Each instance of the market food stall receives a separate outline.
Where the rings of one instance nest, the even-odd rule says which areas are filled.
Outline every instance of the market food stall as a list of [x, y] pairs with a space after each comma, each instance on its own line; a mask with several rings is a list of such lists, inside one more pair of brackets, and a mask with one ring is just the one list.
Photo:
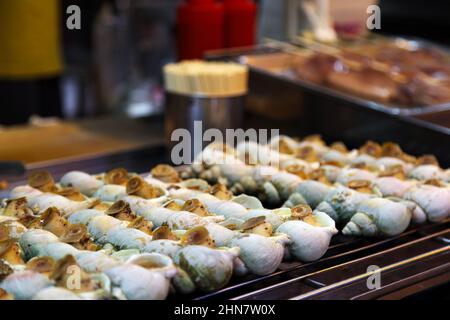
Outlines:
[[[164, 113], [132, 119], [120, 113], [90, 119], [62, 120], [34, 118], [31, 124], [8, 127], [0, 131], [0, 300], [206, 300], [357, 300], [431, 298], [446, 292], [450, 278], [450, 228], [450, 122], [450, 55], [444, 47], [422, 40], [371, 34], [329, 43], [302, 35], [287, 41], [265, 39], [261, 44], [205, 52], [204, 60], [187, 60], [165, 64], [161, 71], [164, 78]], [[189, 29], [195, 1], [179, 8], [179, 23]], [[219, 15], [222, 7], [213, 1], [201, 2], [204, 10]], [[249, 17], [254, 18], [255, 5], [238, 6]], [[241, 1], [226, 1], [232, 15]], [[204, 49], [191, 47], [182, 54], [191, 55]], [[185, 29], [181, 41], [196, 36]], [[217, 23], [204, 17], [194, 23]], [[266, 136], [272, 128], [278, 134]], [[73, 269], [78, 277], [74, 286]]]

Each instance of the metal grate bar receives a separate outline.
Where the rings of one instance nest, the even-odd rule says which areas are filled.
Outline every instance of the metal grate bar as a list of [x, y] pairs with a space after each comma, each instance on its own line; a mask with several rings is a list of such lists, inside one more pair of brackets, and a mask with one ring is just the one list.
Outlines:
[[335, 288], [343, 286], [351, 283], [361, 279], [364, 279], [378, 272], [384, 272], [403, 265], [413, 262], [450, 250], [450, 245], [442, 248], [438, 249], [407, 259], [401, 261], [381, 268], [379, 270], [375, 271], [368, 272], [336, 283], [317, 290], [311, 293], [303, 294], [292, 298], [289, 300], [300, 300], [305, 299], [314, 295], [317, 295], [323, 292], [331, 290]]
[[[353, 264], [358, 263], [371, 258], [384, 255], [388, 253], [422, 243], [429, 240], [440, 236], [448, 233], [450, 229], [445, 229], [445, 230], [437, 232], [425, 237], [415, 240], [406, 242], [406, 243], [391, 248], [358, 258], [342, 263], [334, 265], [330, 267], [326, 268], [313, 272], [304, 274], [297, 277], [268, 286], [261, 289], [257, 290], [234, 297], [231, 299], [245, 299], [262, 293], [279, 289], [285, 286], [313, 276], [317, 275], [334, 270], [341, 270], [347, 266]], [[351, 254], [350, 257], [354, 257]]]

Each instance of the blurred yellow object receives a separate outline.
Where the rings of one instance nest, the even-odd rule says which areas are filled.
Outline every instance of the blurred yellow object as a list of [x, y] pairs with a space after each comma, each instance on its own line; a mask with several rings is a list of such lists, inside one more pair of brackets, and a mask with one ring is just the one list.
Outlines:
[[44, 76], [51, 76], [58, 75], [62, 70], [61, 44], [60, 33], [61, 24], [60, 19], [60, 0], [0, 0], [0, 78], [41, 78]]

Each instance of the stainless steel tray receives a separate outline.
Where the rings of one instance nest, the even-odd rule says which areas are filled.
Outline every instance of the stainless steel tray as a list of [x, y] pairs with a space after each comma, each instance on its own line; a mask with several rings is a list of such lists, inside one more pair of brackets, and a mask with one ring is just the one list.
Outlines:
[[[220, 51], [215, 51], [207, 53], [207, 58], [212, 59], [230, 59], [248, 65], [251, 73], [258, 73], [277, 80], [290, 83], [296, 86], [296, 90], [306, 95], [312, 92], [356, 105], [368, 109], [382, 112], [393, 115], [410, 116], [419, 116], [446, 111], [450, 111], [450, 102], [443, 104], [424, 106], [416, 106], [410, 107], [393, 104], [386, 104], [358, 97], [345, 92], [322, 85], [318, 85], [311, 82], [300, 79], [294, 76], [291, 71], [291, 67], [295, 61], [299, 57], [269, 46], [262, 45], [249, 48]], [[446, 48], [423, 40], [411, 39], [397, 37], [395, 38], [385, 38], [391, 41], [402, 42], [406, 42], [410, 47], [421, 48], [433, 48], [448, 53], [450, 58], [450, 50]], [[303, 48], [306, 56], [311, 52], [308, 48]]]

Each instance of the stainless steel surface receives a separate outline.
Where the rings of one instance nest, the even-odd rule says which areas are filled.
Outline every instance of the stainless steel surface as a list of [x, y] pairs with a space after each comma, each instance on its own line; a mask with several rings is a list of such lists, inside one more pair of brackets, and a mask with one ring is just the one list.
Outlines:
[[[244, 96], [232, 97], [213, 97], [191, 96], [172, 93], [167, 93], [166, 98], [165, 137], [168, 146], [170, 147], [177, 143], [177, 141], [171, 141], [172, 133], [177, 129], [185, 129], [189, 132], [191, 137], [192, 155], [194, 155], [194, 143], [193, 139], [199, 139], [198, 134], [202, 135], [205, 130], [210, 129], [219, 129], [225, 137], [226, 129], [234, 129], [241, 128], [243, 124]], [[196, 121], [201, 121], [201, 127], [199, 132], [199, 122], [196, 126]], [[209, 142], [203, 142], [202, 147], [206, 146]]]

